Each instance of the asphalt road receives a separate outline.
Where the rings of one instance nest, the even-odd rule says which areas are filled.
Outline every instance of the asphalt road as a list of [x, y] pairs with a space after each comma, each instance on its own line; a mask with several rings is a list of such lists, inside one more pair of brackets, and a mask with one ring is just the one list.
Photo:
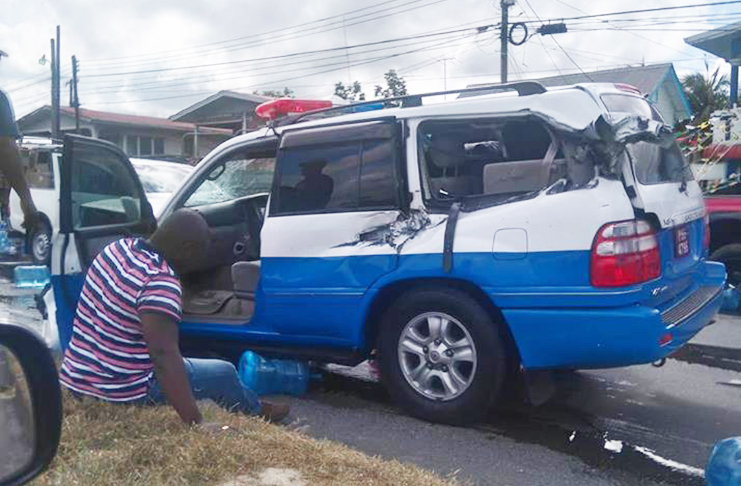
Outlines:
[[[485, 422], [466, 427], [452, 427], [427, 423], [407, 416], [390, 401], [382, 387], [371, 379], [366, 366], [353, 369], [335, 367], [307, 396], [281, 399], [292, 404], [292, 427], [316, 437], [337, 440], [370, 454], [412, 463], [479, 485], [569, 485], [662, 484], [703, 485], [701, 474], [713, 444], [724, 437], [741, 436], [741, 317], [720, 316], [717, 323], [701, 332], [684, 350], [659, 369], [649, 365], [618, 369], [559, 374], [555, 396], [543, 406], [531, 410], [521, 406], [493, 412]], [[0, 313], [37, 330], [41, 321], [30, 292], [17, 290], [0, 275]]]
[[555, 396], [543, 406], [533, 409], [518, 408], [496, 411], [483, 423], [461, 428], [429, 424], [407, 416], [388, 400], [384, 391], [362, 367], [331, 374], [307, 396], [288, 399], [293, 408], [294, 426], [316, 437], [337, 440], [368, 453], [412, 463], [480, 485], [539, 485], [666, 484], [703, 485], [702, 472], [713, 444], [720, 439], [741, 434], [741, 317], [720, 316], [718, 322], [698, 335], [684, 351], [660, 368], [647, 365], [620, 369], [566, 373], [558, 376]]

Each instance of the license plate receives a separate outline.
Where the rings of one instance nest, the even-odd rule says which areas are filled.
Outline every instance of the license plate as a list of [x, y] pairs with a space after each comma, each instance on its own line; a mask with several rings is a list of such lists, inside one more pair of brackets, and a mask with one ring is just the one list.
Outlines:
[[675, 258], [681, 258], [689, 255], [690, 251], [689, 231], [687, 225], [677, 227], [674, 231], [675, 253]]

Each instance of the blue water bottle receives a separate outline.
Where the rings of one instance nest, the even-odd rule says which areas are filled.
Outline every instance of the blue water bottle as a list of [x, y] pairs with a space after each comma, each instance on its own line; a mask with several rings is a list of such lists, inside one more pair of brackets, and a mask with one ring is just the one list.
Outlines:
[[713, 448], [705, 473], [705, 476], [708, 486], [741, 486], [741, 437], [735, 437], [719, 441]]
[[299, 360], [267, 359], [249, 350], [244, 352], [240, 358], [238, 367], [240, 379], [243, 385], [259, 395], [274, 394], [280, 394], [301, 395], [306, 393], [311, 375], [308, 364]]
[[8, 253], [10, 245], [10, 241], [8, 237], [8, 232], [7, 230], [8, 226], [5, 220], [0, 220], [0, 254], [4, 255]]
[[24, 288], [43, 289], [50, 281], [50, 273], [47, 266], [39, 265], [24, 265], [15, 267], [14, 272], [15, 283], [17, 288]]
[[738, 311], [741, 304], [741, 294], [739, 293], [739, 289], [729, 284], [724, 291], [723, 295], [723, 299], [721, 309], [727, 311]]

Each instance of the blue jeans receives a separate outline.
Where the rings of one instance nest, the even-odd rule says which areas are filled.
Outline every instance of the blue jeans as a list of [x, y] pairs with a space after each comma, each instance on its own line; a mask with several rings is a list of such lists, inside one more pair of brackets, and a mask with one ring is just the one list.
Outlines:
[[[208, 399], [213, 400], [220, 405], [231, 411], [237, 411], [249, 414], [259, 414], [262, 407], [256, 394], [242, 385], [235, 366], [227, 361], [211, 359], [184, 358], [184, 366], [195, 400]], [[149, 401], [156, 404], [163, 404], [167, 402], [160, 385], [154, 376], [150, 382], [148, 397]]]

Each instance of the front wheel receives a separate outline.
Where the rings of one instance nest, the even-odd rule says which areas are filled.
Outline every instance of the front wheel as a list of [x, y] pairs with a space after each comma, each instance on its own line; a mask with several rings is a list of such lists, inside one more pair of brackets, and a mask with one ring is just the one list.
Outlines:
[[505, 351], [499, 333], [498, 325], [481, 305], [467, 294], [458, 290], [417, 290], [403, 296], [386, 312], [380, 339], [380, 361], [383, 378], [391, 396], [411, 414], [428, 421], [458, 424], [475, 421], [484, 417], [498, 394], [506, 371]]

